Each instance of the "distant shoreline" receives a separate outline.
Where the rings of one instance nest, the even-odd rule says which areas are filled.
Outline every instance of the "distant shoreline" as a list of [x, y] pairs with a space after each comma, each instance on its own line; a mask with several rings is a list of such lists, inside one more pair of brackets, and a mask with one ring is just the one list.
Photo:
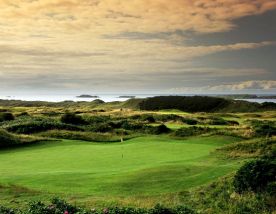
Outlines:
[[99, 96], [95, 95], [90, 95], [82, 94], [84, 95], [75, 96], [78, 98], [99, 98]]

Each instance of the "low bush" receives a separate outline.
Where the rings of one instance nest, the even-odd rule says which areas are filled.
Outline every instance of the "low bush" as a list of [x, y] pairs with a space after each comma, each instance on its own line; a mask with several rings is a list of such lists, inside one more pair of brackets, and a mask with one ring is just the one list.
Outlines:
[[155, 120], [161, 122], [176, 121], [182, 121], [182, 117], [175, 114], [155, 114], [154, 117]]
[[258, 120], [253, 120], [249, 121], [249, 123], [252, 127], [254, 131], [256, 137], [257, 136], [269, 136], [276, 135], [276, 121], [272, 121]]
[[261, 192], [265, 190], [268, 184], [276, 181], [276, 163], [270, 160], [262, 159], [258, 160], [251, 161], [243, 165], [237, 172], [234, 178], [233, 184], [236, 192], [240, 193], [248, 191], [259, 192]]
[[157, 205], [153, 208], [149, 209], [143, 208], [121, 207], [109, 207], [102, 209], [94, 209], [88, 210], [84, 208], [73, 205], [63, 200], [56, 198], [54, 198], [49, 205], [39, 201], [37, 202], [33, 202], [29, 204], [29, 209], [26, 211], [19, 211], [2, 207], [0, 207], [1, 214], [22, 214], [20, 213], [29, 214], [195, 214], [196, 212], [190, 208], [186, 206], [180, 206], [173, 208], [168, 208], [161, 205]]
[[198, 121], [194, 119], [190, 118], [186, 118], [182, 117], [181, 119], [181, 123], [182, 122], [188, 125], [194, 125], [198, 124]]
[[47, 140], [47, 139], [39, 137], [22, 135], [15, 135], [8, 132], [4, 130], [0, 129], [0, 148], [7, 148], [24, 145], [35, 143], [40, 141]]
[[71, 130], [80, 131], [84, 129], [80, 127], [75, 125], [62, 123], [55, 120], [51, 120], [43, 118], [23, 118], [21, 119], [12, 121], [12, 122], [4, 124], [0, 127], [10, 132], [12, 132], [20, 134], [28, 134], [40, 132], [50, 130], [56, 129], [63, 130]]
[[9, 112], [0, 112], [0, 122], [14, 120], [15, 119], [13, 114]]
[[50, 130], [50, 131], [39, 133], [39, 136], [45, 137], [56, 138], [64, 139], [79, 140], [87, 141], [100, 142], [120, 142], [121, 140], [121, 136], [113, 134], [105, 133], [85, 132], [74, 131], [58, 130]]
[[171, 131], [166, 125], [162, 124], [158, 126], [145, 126], [144, 129], [147, 134], [152, 134], [156, 135], [169, 133]]
[[6, 147], [14, 145], [19, 143], [20, 142], [18, 138], [4, 130], [0, 129], [0, 148], [2, 147]]
[[127, 120], [124, 120], [121, 126], [121, 128], [125, 129], [126, 130], [135, 131], [142, 130], [144, 128], [144, 124], [143, 123], [131, 122]]
[[239, 124], [240, 123], [234, 120], [228, 120], [227, 123], [228, 121], [228, 125], [234, 126], [238, 126]]
[[77, 125], [81, 125], [86, 124], [86, 122], [81, 116], [74, 114], [76, 113], [70, 113], [68, 112], [64, 114], [61, 118], [61, 122], [63, 123]]
[[35, 133], [43, 131], [51, 130], [55, 129], [64, 130], [84, 130], [74, 125], [72, 125], [66, 124], [50, 122], [35, 122], [31, 123], [23, 124], [11, 126], [7, 128], [8, 131], [13, 132], [20, 134], [28, 134]]
[[148, 116], [144, 118], [144, 121], [146, 121], [150, 123], [154, 123], [156, 121], [154, 117], [152, 116]]
[[98, 124], [90, 125], [86, 127], [87, 132], [88, 131], [97, 132], [104, 133], [113, 131], [112, 125], [111, 127], [108, 123], [100, 123]]
[[205, 124], [212, 125], [228, 125], [228, 121], [224, 120], [223, 118], [217, 117], [211, 117], [205, 121], [207, 123]]
[[200, 135], [205, 133], [209, 133], [208, 132], [213, 129], [211, 129], [207, 127], [202, 127], [193, 126], [189, 127], [184, 127], [176, 130], [174, 135], [178, 137], [185, 137], [189, 136]]
[[233, 186], [233, 178], [231, 174], [226, 177], [222, 177], [217, 180], [206, 186], [202, 186], [188, 193], [183, 194], [187, 201], [186, 203], [191, 205], [195, 209], [199, 211], [198, 213], [211, 214], [225, 214], [223, 213], [232, 214], [271, 214], [275, 212], [275, 199], [264, 192], [260, 193], [248, 192], [241, 194], [236, 193]]
[[[250, 157], [269, 156], [273, 156], [276, 149], [276, 140], [274, 139], [249, 139], [251, 140], [246, 140], [230, 144], [229, 144], [218, 149], [219, 150], [225, 152], [229, 156], [233, 158], [238, 157]], [[224, 132], [221, 134], [225, 134]]]
[[7, 207], [0, 206], [0, 213], [3, 214], [16, 214], [20, 213], [20, 212], [13, 209], [5, 208]]
[[22, 112], [20, 113], [19, 113], [15, 116], [17, 117], [30, 116], [28, 112]]
[[95, 124], [102, 123], [106, 123], [110, 121], [111, 121], [111, 120], [110, 116], [106, 116], [102, 115], [98, 116], [92, 116], [84, 115], [83, 118], [88, 124]]

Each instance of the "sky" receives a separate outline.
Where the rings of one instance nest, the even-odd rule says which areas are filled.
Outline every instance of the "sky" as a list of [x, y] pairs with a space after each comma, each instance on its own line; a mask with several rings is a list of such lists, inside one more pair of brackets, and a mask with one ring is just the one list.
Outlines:
[[166, 94], [217, 93], [276, 93], [276, 0], [0, 0], [0, 94], [19, 93], [104, 93], [162, 93]]

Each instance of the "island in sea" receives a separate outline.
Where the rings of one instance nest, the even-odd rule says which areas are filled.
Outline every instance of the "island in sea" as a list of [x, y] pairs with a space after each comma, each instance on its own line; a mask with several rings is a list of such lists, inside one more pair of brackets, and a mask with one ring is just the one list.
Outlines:
[[93, 95], [82, 94], [82, 95], [77, 96], [77, 98], [99, 98], [99, 96]]
[[119, 98], [130, 98], [131, 99], [136, 97], [137, 96], [126, 95], [122, 95], [124, 96], [119, 96]]

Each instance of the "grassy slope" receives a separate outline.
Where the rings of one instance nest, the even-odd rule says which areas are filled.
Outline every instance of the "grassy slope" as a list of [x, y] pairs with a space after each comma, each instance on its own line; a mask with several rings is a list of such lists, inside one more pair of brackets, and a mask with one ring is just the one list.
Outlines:
[[[224, 175], [233, 170], [238, 166], [237, 162], [232, 162], [219, 160], [213, 155], [209, 154], [220, 146], [239, 140], [231, 137], [214, 136], [206, 137], [196, 137], [185, 140], [174, 140], [164, 136], [150, 136], [148, 137], [142, 137], [130, 140], [123, 143], [103, 144], [99, 144], [87, 142], [65, 140], [57, 143], [50, 142], [30, 147], [22, 148], [11, 150], [0, 151], [0, 169], [1, 173], [0, 182], [3, 186], [12, 185], [24, 186], [20, 195], [24, 199], [25, 192], [40, 191], [40, 195], [46, 194], [46, 192], [57, 194], [67, 198], [72, 196], [86, 200], [93, 197], [104, 198], [110, 197], [117, 201], [121, 197], [125, 198], [130, 197], [155, 197], [162, 194], [168, 194], [182, 191], [207, 183], [220, 176]], [[0, 186], [0, 193], [8, 198], [5, 199], [10, 200], [6, 191], [12, 192], [14, 187], [6, 188]], [[16, 186], [14, 192], [19, 191]]]

